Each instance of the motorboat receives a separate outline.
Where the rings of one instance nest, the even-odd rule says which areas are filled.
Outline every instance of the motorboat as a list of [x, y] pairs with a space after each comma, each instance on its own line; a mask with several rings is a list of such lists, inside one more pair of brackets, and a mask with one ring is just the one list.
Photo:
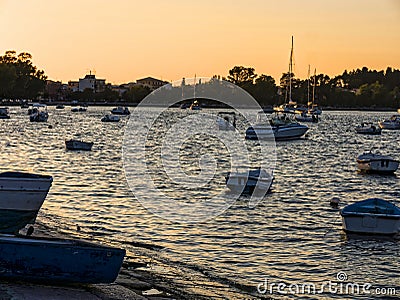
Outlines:
[[200, 105], [197, 100], [193, 100], [195, 101], [191, 104], [190, 109], [191, 110], [200, 110], [202, 109]]
[[347, 206], [342, 209], [340, 213], [342, 217], [343, 230], [349, 233], [366, 234], [371, 234], [394, 235], [400, 232], [400, 208], [388, 201], [377, 198], [370, 198]]
[[85, 112], [87, 111], [87, 107], [86, 106], [82, 106], [76, 107], [77, 106], [71, 108], [71, 112]]
[[314, 114], [309, 114], [305, 112], [300, 113], [302, 114], [296, 114], [295, 116], [295, 120], [299, 122], [307, 122], [318, 123], [319, 119], [318, 115]]
[[70, 139], [72, 140], [67, 140], [65, 141], [66, 147], [69, 150], [78, 150], [91, 151], [92, 147], [94, 143], [92, 142], [86, 142], [78, 140]]
[[9, 111], [8, 107], [4, 107], [0, 108], [0, 119], [10, 119]]
[[257, 116], [257, 120], [254, 126], [250, 126], [246, 131], [245, 138], [250, 140], [263, 139], [269, 139], [273, 138], [278, 141], [281, 140], [289, 140], [298, 139], [302, 137], [309, 129], [306, 125], [300, 124], [294, 120], [286, 114], [278, 114], [274, 115], [271, 119], [265, 119], [266, 115], [260, 111]]
[[289, 101], [288, 103], [282, 104], [283, 105], [273, 107], [273, 109], [275, 112], [282, 113], [295, 113], [297, 108], [297, 102], [293, 101]]
[[216, 122], [219, 129], [224, 131], [235, 130], [236, 128], [236, 116], [235, 112], [218, 112]]
[[120, 107], [113, 108], [111, 111], [112, 114], [119, 115], [130, 115], [130, 111], [129, 111], [128, 107], [122, 107], [118, 106]]
[[0, 278], [11, 280], [33, 281], [35, 282], [71, 284], [76, 283], [94, 284], [101, 283], [110, 283], [114, 282], [120, 270], [126, 253], [124, 249], [111, 247], [80, 240], [26, 236], [0, 235]]
[[375, 135], [380, 135], [382, 130], [379, 126], [376, 126], [372, 123], [368, 122], [364, 122], [360, 124], [362, 125], [356, 127], [355, 129], [358, 134]]
[[399, 165], [399, 161], [396, 160], [389, 156], [374, 153], [370, 152], [366, 152], [359, 156], [358, 155], [357, 161], [358, 167], [362, 172], [373, 173], [394, 173], [398, 169]]
[[274, 178], [272, 173], [273, 172], [269, 173], [265, 170], [260, 168], [255, 169], [242, 171], [230, 172], [229, 171], [225, 178], [226, 180], [226, 185], [231, 191], [236, 192], [243, 194], [263, 193], [267, 193], [270, 189]]
[[180, 105], [180, 109], [185, 109], [190, 108], [190, 104], [188, 103], [183, 103]]
[[47, 106], [44, 104], [40, 104], [36, 103], [32, 105], [32, 108], [30, 112], [30, 121], [33, 122], [47, 122], [48, 118]]
[[63, 109], [66, 107], [64, 105], [60, 104], [56, 106], [56, 109]]
[[53, 179], [51, 176], [17, 172], [4, 172], [0, 174], [0, 233], [15, 233], [26, 226], [28, 224], [34, 223], [38, 212], [42, 205], [47, 195], [52, 183]]
[[392, 130], [400, 129], [400, 115], [393, 115], [391, 118], [383, 120], [383, 121], [378, 122], [380, 128], [385, 129], [394, 129]]
[[118, 122], [120, 121], [120, 117], [116, 115], [113, 115], [110, 114], [103, 116], [101, 119], [102, 122]]

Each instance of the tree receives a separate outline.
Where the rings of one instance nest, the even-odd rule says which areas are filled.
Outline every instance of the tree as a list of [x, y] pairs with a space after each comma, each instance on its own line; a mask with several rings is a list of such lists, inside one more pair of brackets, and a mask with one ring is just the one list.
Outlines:
[[230, 70], [229, 71], [229, 76], [227, 77], [228, 81], [229, 81], [237, 85], [242, 87], [244, 85], [253, 84], [254, 79], [258, 76], [257, 75], [254, 68], [248, 67], [238, 66], [236, 66]]

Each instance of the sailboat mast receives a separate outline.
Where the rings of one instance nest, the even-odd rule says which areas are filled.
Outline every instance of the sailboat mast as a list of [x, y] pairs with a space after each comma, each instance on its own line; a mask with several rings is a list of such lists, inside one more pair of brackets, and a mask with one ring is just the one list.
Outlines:
[[310, 102], [310, 64], [308, 67], [308, 82], [307, 97], [307, 106], [309, 106]]
[[312, 97], [312, 108], [314, 105], [315, 94], [316, 78], [316, 69], [315, 67], [314, 74], [313, 88]]
[[196, 101], [196, 75], [195, 73], [194, 82], [194, 101]]
[[289, 69], [289, 102], [293, 101], [292, 100], [291, 96], [292, 94], [292, 86], [291, 88], [292, 81], [292, 73], [293, 65], [292, 67], [293, 51], [293, 37], [292, 35], [291, 48], [290, 58]]

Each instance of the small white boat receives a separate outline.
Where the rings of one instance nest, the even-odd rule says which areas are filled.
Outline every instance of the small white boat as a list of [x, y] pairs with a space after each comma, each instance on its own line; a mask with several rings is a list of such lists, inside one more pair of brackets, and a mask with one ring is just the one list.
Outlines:
[[389, 156], [382, 155], [378, 154], [375, 154], [371, 152], [368, 152], [358, 156], [357, 161], [358, 167], [362, 172], [373, 173], [387, 173], [389, 174], [394, 172], [398, 169], [399, 165], [399, 161], [396, 160]]
[[238, 192], [244, 194], [263, 193], [267, 193], [270, 189], [274, 178], [272, 173], [268, 173], [265, 169], [257, 168], [256, 169], [244, 171], [229, 172], [225, 177], [227, 186], [231, 191]]
[[236, 128], [236, 116], [235, 112], [220, 112], [217, 114], [217, 118], [216, 122], [219, 129], [219, 130], [226, 131], [235, 130]]
[[118, 122], [120, 121], [120, 117], [116, 115], [113, 115], [110, 114], [103, 116], [101, 119], [102, 122]]
[[30, 112], [30, 121], [33, 122], [47, 122], [48, 118], [47, 106], [44, 104], [40, 104], [36, 103], [35, 105], [34, 103]]
[[378, 122], [380, 128], [385, 129], [391, 129], [393, 130], [400, 129], [400, 115], [393, 115], [390, 119], [386, 119], [383, 121]]
[[0, 108], [0, 119], [10, 119], [9, 111], [8, 107], [2, 107], [4, 108]]
[[368, 122], [364, 122], [360, 124], [362, 125], [356, 127], [355, 129], [358, 134], [376, 135], [380, 135], [382, 130], [379, 126], [376, 126], [372, 123]]
[[344, 231], [349, 233], [368, 234], [395, 235], [400, 232], [400, 208], [393, 204], [385, 200], [377, 198], [370, 198], [372, 199], [363, 200], [347, 206], [341, 210], [342, 222]]
[[119, 115], [130, 115], [130, 111], [129, 111], [128, 107], [122, 107], [118, 106], [120, 107], [113, 108], [111, 111], [112, 114]]
[[246, 131], [245, 138], [250, 140], [263, 139], [269, 139], [273, 138], [278, 141], [281, 140], [289, 140], [298, 139], [302, 137], [309, 129], [307, 126], [300, 124], [285, 114], [277, 114], [269, 120], [263, 112], [259, 112], [257, 116], [257, 120], [254, 126], [250, 126]]
[[67, 140], [65, 141], [66, 147], [69, 150], [76, 150], [91, 151], [92, 147], [94, 143], [92, 142], [86, 142], [78, 140], [76, 140], [70, 139], [72, 140]]
[[34, 223], [38, 212], [44, 201], [51, 186], [53, 180], [51, 176], [17, 172], [5, 172], [0, 174], [0, 233], [15, 233], [17, 232], [28, 224]]

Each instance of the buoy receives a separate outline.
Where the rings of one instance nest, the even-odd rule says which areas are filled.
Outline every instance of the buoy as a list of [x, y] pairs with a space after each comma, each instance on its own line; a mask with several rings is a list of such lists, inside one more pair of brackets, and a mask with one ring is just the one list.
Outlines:
[[48, 128], [51, 129], [54, 127], [52, 125], [48, 125]]
[[340, 202], [340, 198], [338, 197], [333, 197], [330, 201], [330, 205], [333, 207], [337, 208]]

